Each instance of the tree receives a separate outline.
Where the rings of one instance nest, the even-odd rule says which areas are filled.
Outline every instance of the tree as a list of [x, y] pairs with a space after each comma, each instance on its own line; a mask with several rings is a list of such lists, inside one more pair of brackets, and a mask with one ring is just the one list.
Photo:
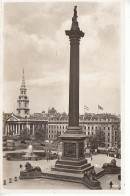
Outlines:
[[88, 141], [91, 149], [97, 149], [99, 147], [105, 147], [105, 134], [103, 130], [97, 130], [96, 134], [95, 135], [91, 135], [88, 137]]
[[23, 141], [30, 139], [30, 130], [26, 127], [24, 128], [20, 131], [20, 140], [24, 140]]
[[55, 116], [57, 113], [56, 109], [53, 107], [52, 108], [48, 110], [48, 115], [51, 116]]
[[45, 141], [47, 133], [45, 128], [41, 127], [38, 127], [35, 133], [35, 139], [38, 141]]

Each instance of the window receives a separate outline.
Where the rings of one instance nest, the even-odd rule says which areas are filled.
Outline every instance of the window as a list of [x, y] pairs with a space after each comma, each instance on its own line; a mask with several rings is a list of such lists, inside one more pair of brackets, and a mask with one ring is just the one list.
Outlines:
[[92, 129], [93, 131], [93, 126]]
[[105, 126], [104, 129], [105, 131]]
[[88, 132], [88, 136], [90, 133], [91, 132]]
[[108, 141], [109, 142], [110, 142], [109, 138]]
[[90, 127], [88, 127], [88, 130], [90, 130]]
[[108, 136], [110, 136], [110, 133], [108, 133]]

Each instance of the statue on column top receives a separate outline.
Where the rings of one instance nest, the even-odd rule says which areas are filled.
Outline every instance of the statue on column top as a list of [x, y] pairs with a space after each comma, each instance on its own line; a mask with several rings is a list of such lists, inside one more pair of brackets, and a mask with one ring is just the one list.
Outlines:
[[77, 6], [74, 6], [74, 14], [72, 18], [72, 25], [71, 29], [75, 30], [78, 29], [78, 25], [77, 18], [78, 17], [77, 14]]
[[77, 17], [77, 6], [74, 6], [74, 16], [77, 20], [78, 15]]
[[74, 6], [74, 15], [72, 19], [73, 22], [77, 22], [77, 16], [78, 18], [77, 13], [77, 6]]

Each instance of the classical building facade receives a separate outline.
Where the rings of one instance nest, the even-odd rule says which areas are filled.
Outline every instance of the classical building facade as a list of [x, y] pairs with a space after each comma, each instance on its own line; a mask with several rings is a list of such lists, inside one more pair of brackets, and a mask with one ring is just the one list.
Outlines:
[[[109, 114], [95, 114], [87, 113], [84, 115], [80, 115], [79, 124], [80, 128], [84, 131], [87, 136], [97, 134], [95, 133], [99, 130], [103, 130], [105, 133], [105, 141], [106, 147], [111, 147], [117, 145], [118, 136], [120, 129], [120, 119], [118, 116]], [[61, 115], [57, 116], [51, 117], [48, 119], [48, 139], [52, 140], [56, 139], [56, 137], [66, 131], [68, 126], [68, 116]]]
[[4, 113], [3, 111], [3, 135], [5, 135], [6, 125], [6, 119], [12, 114], [10, 113]]
[[40, 115], [41, 116], [37, 115], [38, 116], [33, 115], [29, 117], [24, 118], [24, 117], [19, 116], [12, 113], [5, 121], [5, 126], [4, 135], [9, 135], [9, 136], [13, 135], [18, 136], [16, 135], [20, 135], [21, 130], [24, 130], [22, 129], [27, 128], [30, 132], [31, 135], [34, 135], [36, 130], [37, 131], [40, 128], [42, 128], [42, 130], [47, 130], [48, 126], [47, 128], [48, 121], [45, 117]]
[[[31, 135], [34, 135], [36, 130], [41, 127], [42, 128], [47, 131], [47, 136], [46, 138], [50, 140], [55, 140], [58, 136], [62, 134], [67, 130], [68, 124], [68, 115], [63, 114], [59, 114], [55, 116], [48, 116], [48, 114], [44, 113], [35, 113], [25, 118], [18, 115], [16, 115], [12, 113], [10, 116], [8, 113], [7, 118], [4, 118], [3, 129], [3, 135], [20, 135], [20, 131], [26, 127], [30, 130]], [[88, 113], [84, 115], [80, 115], [79, 124], [80, 128], [84, 131], [87, 136], [97, 134], [95, 133], [99, 130], [103, 130], [105, 134], [105, 141], [106, 147], [110, 147], [115, 146], [117, 145], [118, 139], [120, 132], [120, 117], [114, 115], [108, 114], [88, 114]]]

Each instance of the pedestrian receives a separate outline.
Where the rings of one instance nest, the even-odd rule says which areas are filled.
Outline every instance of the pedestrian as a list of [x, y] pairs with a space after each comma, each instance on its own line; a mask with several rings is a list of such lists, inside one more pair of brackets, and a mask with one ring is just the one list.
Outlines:
[[91, 162], [92, 160], [92, 154], [91, 156]]
[[110, 181], [109, 186], [110, 184], [110, 189], [111, 189], [113, 185], [112, 181]]
[[47, 160], [48, 162], [48, 158], [47, 156]]

